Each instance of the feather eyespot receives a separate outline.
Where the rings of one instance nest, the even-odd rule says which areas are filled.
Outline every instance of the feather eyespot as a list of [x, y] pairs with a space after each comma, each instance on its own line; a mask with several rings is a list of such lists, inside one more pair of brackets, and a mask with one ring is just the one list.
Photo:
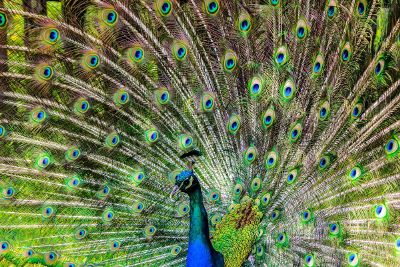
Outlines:
[[0, 125], [0, 138], [3, 138], [7, 136], [7, 129], [4, 127], [6, 126]]
[[44, 42], [51, 45], [55, 44], [61, 39], [60, 37], [60, 33], [58, 29], [54, 28], [47, 28], [49, 29], [45, 29], [41, 35], [42, 38]]
[[248, 166], [249, 165], [253, 163], [257, 158], [258, 156], [258, 152], [256, 147], [254, 146], [249, 146], [245, 151], [243, 157], [244, 164]]
[[207, 93], [204, 93], [201, 99], [201, 107], [204, 112], [210, 112], [214, 110], [215, 104], [215, 98], [213, 94], [211, 93], [205, 92]]
[[267, 155], [265, 159], [265, 165], [267, 169], [271, 169], [275, 167], [277, 163], [277, 161], [278, 155], [276, 151], [272, 150]]
[[179, 147], [183, 150], [186, 150], [192, 148], [194, 146], [194, 142], [193, 137], [187, 134], [181, 134], [178, 139], [179, 142], [178, 143]]
[[356, 4], [356, 11], [357, 15], [361, 16], [365, 16], [367, 12], [368, 5], [366, 1], [367, 0], [359, 0]]
[[238, 21], [238, 25], [240, 33], [245, 36], [249, 33], [252, 27], [252, 22], [251, 17], [250, 15], [246, 13], [242, 13], [239, 17]]
[[327, 6], [326, 10], [328, 18], [331, 19], [336, 15], [338, 10], [336, 1], [334, 0], [330, 0]]
[[187, 58], [188, 50], [187, 45], [182, 41], [175, 41], [172, 46], [172, 53], [175, 59], [179, 61], [183, 61]]
[[228, 132], [234, 135], [236, 135], [240, 128], [241, 122], [241, 117], [239, 115], [235, 114], [233, 114], [229, 119], [227, 124]]
[[262, 118], [262, 125], [264, 129], [269, 129], [274, 123], [276, 119], [276, 113], [274, 107], [270, 107], [264, 112], [261, 118]]
[[99, 67], [99, 66], [101, 62], [99, 55], [97, 53], [91, 51], [84, 53], [82, 60], [82, 65], [84, 69], [89, 70], [93, 70]]
[[219, 12], [220, 8], [220, 4], [218, 0], [209, 0], [205, 2], [207, 13], [210, 15], [215, 15]]
[[182, 250], [183, 249], [179, 246], [177, 245], [172, 248], [170, 253], [172, 254], [170, 255], [177, 256], [178, 256]]
[[306, 254], [304, 258], [305, 266], [309, 267], [313, 267], [315, 265], [315, 261], [314, 256], [313, 254]]
[[316, 77], [320, 75], [323, 71], [324, 67], [324, 60], [322, 55], [320, 54], [318, 54], [315, 59], [313, 64], [312, 71], [312, 77]]
[[348, 265], [354, 267], [359, 266], [359, 259], [357, 253], [350, 253], [347, 255], [347, 259]]
[[309, 28], [305, 20], [302, 19], [297, 22], [296, 31], [296, 35], [298, 39], [303, 39], [308, 36], [309, 30]]
[[293, 143], [299, 140], [302, 134], [302, 129], [303, 131], [302, 124], [301, 126], [300, 122], [296, 122], [291, 128], [289, 132], [289, 139], [290, 143]]
[[170, 101], [170, 94], [168, 90], [164, 87], [161, 88], [155, 91], [154, 95], [157, 103], [160, 105], [165, 105], [169, 103]]
[[387, 217], [388, 211], [387, 207], [385, 207], [387, 206], [383, 204], [379, 204], [374, 206], [374, 214], [377, 219], [382, 219], [386, 217]]
[[151, 144], [157, 142], [159, 138], [159, 132], [155, 129], [150, 129], [146, 131], [145, 132], [145, 138], [147, 143]]
[[129, 61], [130, 62], [134, 64], [135, 63], [139, 63], [143, 61], [145, 53], [143, 48], [139, 45], [135, 45], [127, 50], [127, 57]]
[[286, 47], [287, 46], [282, 46], [277, 49], [276, 50], [274, 54], [274, 59], [275, 63], [279, 66], [282, 66], [286, 64], [289, 60], [289, 56], [288, 51]]
[[330, 105], [328, 101], [324, 101], [320, 107], [319, 112], [319, 120], [324, 121], [328, 119], [330, 115]]
[[0, 29], [4, 29], [6, 27], [7, 23], [7, 17], [5, 13], [4, 12], [0, 12]]
[[248, 82], [248, 90], [252, 99], [257, 99], [262, 95], [264, 87], [265, 82], [263, 78], [260, 78], [262, 77], [258, 75], [254, 77]]
[[3, 199], [11, 199], [15, 196], [16, 192], [14, 188], [12, 187], [7, 187], [2, 190], [2, 195]]
[[91, 107], [89, 102], [85, 99], [83, 98], [81, 98], [77, 100], [74, 105], [74, 109], [75, 113], [80, 114], [84, 114], [88, 112], [90, 108]]
[[35, 161], [35, 165], [36, 165], [38, 169], [44, 169], [49, 166], [52, 162], [52, 160], [49, 154], [47, 153], [42, 153], [37, 157]]
[[169, 0], [157, 0], [155, 3], [156, 10], [157, 10], [160, 15], [164, 17], [169, 16], [172, 12], [173, 6], [171, 1]]
[[77, 147], [72, 147], [68, 149], [67, 150], [65, 153], [65, 159], [70, 162], [77, 160], [81, 155], [81, 152], [79, 148]]
[[128, 91], [124, 88], [122, 88], [115, 92], [113, 96], [114, 103], [118, 106], [122, 106], [126, 104], [130, 101], [130, 97]]
[[351, 46], [349, 42], [348, 42], [342, 47], [341, 54], [341, 60], [342, 62], [346, 62], [350, 61], [352, 54], [352, 50]]
[[236, 53], [231, 50], [230, 50], [226, 52], [223, 58], [223, 66], [225, 71], [229, 73], [233, 72], [236, 68], [237, 67], [238, 59]]
[[105, 24], [109, 26], [113, 26], [117, 23], [118, 19], [118, 13], [113, 9], [106, 9], [102, 11], [103, 20]]

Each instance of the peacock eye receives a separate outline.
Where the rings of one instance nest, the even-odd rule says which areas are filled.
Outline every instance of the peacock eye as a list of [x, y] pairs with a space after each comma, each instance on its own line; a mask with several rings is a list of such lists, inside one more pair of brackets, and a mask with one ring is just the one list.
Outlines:
[[82, 66], [87, 70], [93, 70], [100, 66], [100, 59], [99, 55], [91, 51], [89, 51], [84, 54], [82, 61]]
[[116, 147], [119, 143], [120, 143], [121, 139], [119, 134], [115, 132], [111, 132], [106, 138], [105, 143], [107, 147], [112, 148]]
[[10, 244], [6, 241], [4, 241], [0, 243], [0, 254], [2, 254], [6, 252], [10, 249]]
[[385, 147], [385, 152], [388, 157], [392, 157], [398, 154], [399, 150], [399, 144], [398, 139], [394, 138], [393, 138], [386, 142], [384, 149]]
[[259, 98], [262, 95], [264, 87], [265, 82], [263, 78], [259, 75], [255, 75], [248, 83], [248, 90], [251, 98], [255, 100]]
[[48, 33], [48, 41], [51, 43], [56, 43], [60, 38], [60, 34], [58, 30], [56, 29], [50, 29]]
[[78, 229], [75, 234], [75, 238], [79, 240], [84, 239], [86, 236], [87, 235], [87, 231], [84, 229]]
[[0, 138], [2, 138], [6, 136], [7, 135], [7, 131], [5, 127], [2, 125], [0, 125]]
[[155, 91], [154, 95], [155, 97], [156, 103], [160, 105], [165, 105], [169, 103], [170, 101], [170, 94], [168, 90], [165, 88], [163, 87]]
[[81, 155], [81, 152], [79, 148], [75, 147], [72, 147], [68, 149], [65, 153], [65, 159], [70, 162], [77, 160]]
[[282, 66], [286, 64], [284, 63], [287, 63], [289, 59], [288, 52], [287, 48], [284, 46], [282, 46], [277, 49], [276, 50], [274, 54], [274, 58], [275, 62], [278, 66]]
[[107, 25], [111, 26], [115, 25], [118, 19], [118, 15], [116, 11], [111, 9], [107, 9], [103, 11], [104, 21]]
[[332, 237], [338, 237], [341, 233], [341, 229], [339, 224], [337, 223], [332, 223], [330, 224], [329, 224], [328, 228], [329, 232], [329, 236]]
[[315, 77], [319, 76], [323, 71], [322, 72], [324, 65], [324, 60], [322, 55], [320, 54], [319, 53], [314, 61], [312, 69], [312, 76]]
[[14, 188], [12, 187], [7, 187], [2, 190], [2, 195], [4, 199], [10, 199], [14, 197], [16, 193]]
[[220, 6], [219, 1], [215, 0], [211, 0], [210, 2], [209, 0], [207, 4], [206, 2], [207, 9], [207, 13], [210, 15], [215, 15], [219, 12]]
[[169, 0], [157, 0], [156, 2], [156, 6], [157, 10], [161, 16], [169, 16], [171, 14], [172, 10], [172, 2]]
[[384, 59], [379, 59], [381, 60], [378, 60], [375, 66], [374, 72], [376, 76], [381, 76], [381, 75], [384, 71], [385, 67], [385, 63]]
[[329, 6], [327, 10], [327, 14], [329, 18], [333, 18], [337, 11], [337, 7], [335, 6]]
[[326, 101], [320, 106], [319, 113], [319, 119], [320, 121], [324, 121], [328, 119], [330, 114], [330, 105], [328, 101]]
[[356, 10], [358, 11], [356, 11], [359, 16], [364, 16], [366, 14], [367, 4], [366, 0], [359, 0], [356, 4]]
[[350, 253], [349, 255], [348, 253], [347, 259], [349, 266], [358, 266], [359, 262], [358, 255], [355, 253]]
[[361, 115], [364, 108], [363, 103], [359, 102], [357, 103], [353, 106], [353, 108], [351, 114], [352, 119], [358, 119]]
[[386, 206], [383, 204], [379, 204], [374, 207], [375, 217], [378, 219], [382, 219], [386, 217], [387, 215], [387, 211], [388, 211]]
[[201, 99], [201, 106], [202, 110], [206, 112], [210, 112], [214, 110], [215, 102], [215, 98], [213, 94], [211, 93], [205, 92], [207, 93], [204, 93]]
[[191, 136], [187, 134], [181, 134], [179, 137], [179, 147], [183, 150], [189, 149], [189, 148], [193, 147], [194, 143], [192, 136]]
[[353, 181], [355, 181], [362, 177], [363, 172], [361, 167], [357, 166], [356, 166], [350, 170], [348, 174], [349, 178]]
[[46, 258], [45, 259], [48, 264], [52, 264], [53, 263], [57, 260], [58, 256], [55, 252], [49, 252], [46, 254]]
[[181, 253], [182, 248], [180, 246], [176, 245], [177, 246], [173, 246], [170, 253], [171, 253], [171, 255], [175, 256], [179, 255], [180, 251]]
[[244, 163], [245, 165], [249, 165], [253, 163], [257, 158], [258, 154], [258, 152], [255, 146], [249, 146], [245, 151], [243, 157]]
[[36, 165], [39, 169], [44, 169], [49, 166], [52, 162], [49, 154], [45, 153], [42, 153], [37, 157], [35, 161]]
[[130, 97], [128, 92], [125, 88], [121, 88], [121, 89], [114, 93], [113, 98], [115, 105], [120, 106], [126, 105], [130, 100]]
[[299, 173], [299, 168], [297, 167], [293, 169], [288, 173], [287, 178], [287, 182], [288, 184], [292, 184], [297, 180]]
[[81, 182], [80, 178], [79, 178], [75, 176], [76, 177], [72, 177], [67, 180], [67, 186], [72, 189], [77, 187], [79, 186]]
[[159, 138], [159, 132], [155, 129], [150, 129], [146, 131], [145, 132], [145, 138], [147, 143], [150, 144], [157, 142]]
[[399, 251], [400, 253], [400, 238], [398, 238], [395, 242], [395, 247], [398, 253]]
[[54, 216], [55, 215], [55, 211], [53, 207], [49, 206], [44, 206], [42, 209], [42, 216], [44, 219], [48, 219]]
[[28, 258], [31, 258], [35, 253], [32, 249], [28, 249], [24, 252], [24, 256]]
[[5, 13], [4, 12], [0, 12], [0, 29], [2, 29], [6, 27], [7, 23], [7, 17]]
[[304, 258], [305, 264], [305, 266], [309, 266], [310, 267], [314, 266], [314, 256], [311, 254], [307, 254], [307, 256], [306, 254]]
[[270, 0], [271, 5], [276, 6], [279, 4], [279, 0]]
[[301, 219], [301, 221], [303, 224], [307, 224], [312, 221], [313, 217], [313, 214], [311, 210], [309, 209], [302, 211], [300, 215]]
[[142, 62], [144, 58], [144, 53], [145, 55], [143, 48], [139, 45], [135, 45], [127, 50], [127, 57], [128, 61], [132, 63], [132, 64], [137, 63], [138, 63]]
[[261, 205], [264, 206], [268, 205], [271, 197], [270, 193], [268, 193], [264, 194], [261, 198]]
[[303, 131], [302, 124], [301, 126], [300, 122], [296, 122], [291, 128], [289, 132], [289, 139], [290, 143], [293, 143], [299, 140], [302, 134], [302, 129]]
[[233, 72], [236, 68], [237, 64], [237, 57], [236, 53], [230, 50], [224, 54], [223, 62], [224, 70], [229, 73]]
[[105, 223], [110, 223], [114, 218], [114, 212], [110, 209], [106, 209], [103, 213], [102, 218]]
[[241, 123], [241, 117], [239, 115], [235, 114], [233, 114], [229, 119], [227, 124], [228, 132], [234, 135], [239, 131]]
[[329, 154], [329, 153], [324, 155], [319, 159], [318, 168], [320, 171], [324, 171], [328, 169], [333, 161], [337, 158], [336, 157], [334, 154]]
[[188, 53], [188, 49], [186, 44], [182, 41], [175, 41], [172, 46], [172, 52], [175, 59], [179, 61], [182, 61], [186, 59]]
[[297, 22], [296, 30], [296, 34], [298, 39], [304, 39], [308, 34], [308, 28], [307, 24], [305, 20], [302, 19]]
[[83, 98], [81, 98], [77, 100], [74, 105], [74, 112], [78, 114], [85, 114], [88, 110], [89, 112], [90, 107], [91, 107], [89, 102], [85, 99]]
[[352, 55], [352, 49], [350, 45], [351, 44], [347, 42], [343, 47], [341, 51], [341, 58], [342, 62], [348, 62], [350, 59]]
[[244, 36], [245, 36], [250, 32], [252, 25], [251, 19], [250, 15], [246, 13], [241, 13], [243, 14], [240, 14], [238, 21], [239, 28], [239, 32]]
[[147, 226], [146, 226], [144, 230], [146, 238], [147, 237], [152, 237], [156, 234], [156, 230], [157, 231], [155, 226], [151, 225]]

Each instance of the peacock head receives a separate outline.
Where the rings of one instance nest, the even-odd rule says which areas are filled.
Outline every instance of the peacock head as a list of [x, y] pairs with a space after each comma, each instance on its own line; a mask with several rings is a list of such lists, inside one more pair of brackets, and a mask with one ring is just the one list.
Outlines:
[[171, 194], [171, 197], [178, 193], [180, 191], [188, 194], [192, 192], [196, 189], [200, 187], [200, 184], [197, 178], [192, 170], [185, 170], [176, 176], [175, 181], [175, 185]]

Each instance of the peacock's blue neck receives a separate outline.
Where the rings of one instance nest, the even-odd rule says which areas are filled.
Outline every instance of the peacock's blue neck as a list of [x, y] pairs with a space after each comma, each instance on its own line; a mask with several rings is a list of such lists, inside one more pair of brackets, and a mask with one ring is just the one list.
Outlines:
[[209, 237], [209, 233], [208, 218], [207, 213], [203, 204], [203, 198], [200, 186], [189, 193], [190, 201], [190, 221], [189, 244], [187, 262], [187, 267], [191, 267], [193, 266], [200, 267], [223, 266], [223, 258], [221, 254], [215, 251], [211, 244]]

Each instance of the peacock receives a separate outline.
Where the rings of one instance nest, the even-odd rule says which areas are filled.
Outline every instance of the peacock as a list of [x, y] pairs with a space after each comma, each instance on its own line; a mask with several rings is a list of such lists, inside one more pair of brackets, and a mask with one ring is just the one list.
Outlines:
[[0, 266], [27, 267], [57, 267], [186, 266], [190, 267], [365, 266], [400, 266], [400, 2], [395, 0], [54, 0], [0, 0]]

